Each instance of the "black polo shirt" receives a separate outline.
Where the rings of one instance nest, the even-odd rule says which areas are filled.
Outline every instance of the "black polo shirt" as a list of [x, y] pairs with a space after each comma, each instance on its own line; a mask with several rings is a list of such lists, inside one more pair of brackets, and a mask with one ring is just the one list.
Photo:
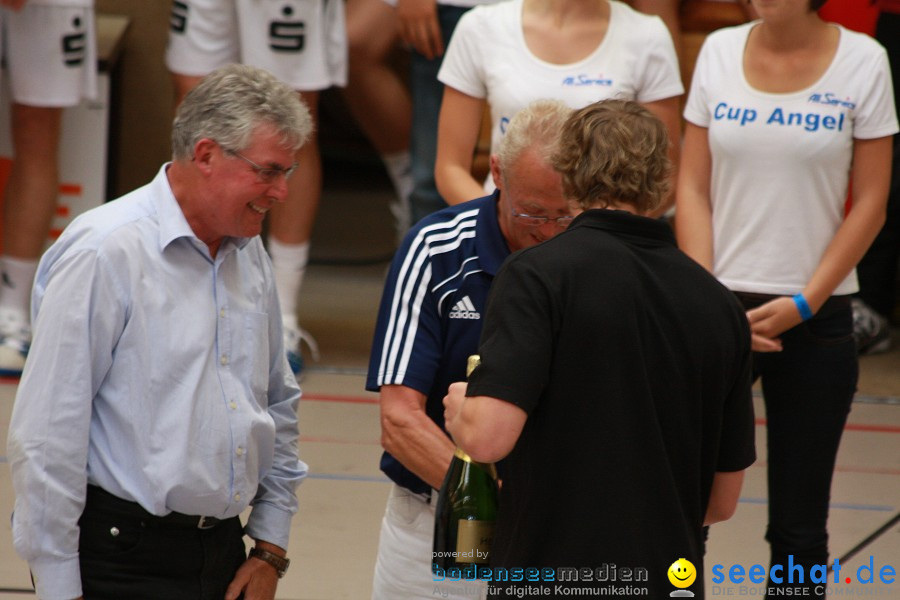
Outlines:
[[[646, 569], [649, 581], [632, 584], [649, 587], [650, 598], [662, 598], [675, 589], [666, 577], [669, 566], [680, 557], [690, 560], [698, 570], [697, 581], [688, 589], [703, 597], [702, 524], [715, 471], [740, 471], [754, 462], [754, 427], [750, 384], [750, 336], [744, 312], [732, 293], [677, 248], [670, 228], [662, 222], [612, 210], [589, 210], [579, 216], [565, 232], [540, 245], [513, 254], [499, 271], [489, 298], [480, 346], [482, 364], [471, 376], [467, 394], [491, 396], [516, 404], [529, 414], [522, 435], [505, 461], [500, 511], [490, 564], [508, 569], [534, 567], [606, 569], [607, 582], [578, 582], [577, 587], [623, 585], [621, 569]], [[619, 583], [608, 578], [614, 564]]]

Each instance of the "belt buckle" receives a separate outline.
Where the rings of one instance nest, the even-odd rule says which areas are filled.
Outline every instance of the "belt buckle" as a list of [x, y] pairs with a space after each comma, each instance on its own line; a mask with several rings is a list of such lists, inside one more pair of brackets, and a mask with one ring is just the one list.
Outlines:
[[219, 519], [212, 517], [200, 516], [196, 527], [201, 530], [205, 530], [210, 529], [214, 527], [219, 523]]

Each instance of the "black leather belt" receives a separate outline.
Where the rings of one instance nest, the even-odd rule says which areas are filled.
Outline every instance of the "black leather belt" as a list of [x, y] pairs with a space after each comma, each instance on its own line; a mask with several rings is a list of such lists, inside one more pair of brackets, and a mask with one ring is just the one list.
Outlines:
[[172, 512], [162, 517], [151, 514], [137, 503], [122, 499], [96, 486], [89, 485], [87, 489], [87, 497], [85, 509], [85, 514], [94, 511], [105, 513], [116, 513], [120, 515], [138, 519], [146, 525], [164, 528], [174, 528], [207, 530], [215, 527], [224, 520], [213, 517], [189, 515], [176, 512]]

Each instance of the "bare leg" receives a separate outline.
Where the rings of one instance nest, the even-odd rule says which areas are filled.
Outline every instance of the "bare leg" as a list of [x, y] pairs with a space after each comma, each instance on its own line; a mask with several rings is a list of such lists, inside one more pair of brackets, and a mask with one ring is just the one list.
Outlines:
[[411, 223], [409, 196], [412, 190], [412, 179], [409, 149], [412, 107], [409, 91], [397, 72], [387, 63], [398, 40], [395, 9], [381, 0], [348, 0], [346, 8], [349, 51], [349, 75], [344, 97], [353, 116], [382, 159], [397, 194], [397, 199], [390, 206], [394, 219], [398, 242], [407, 231]]
[[42, 252], [57, 203], [58, 191], [58, 151], [62, 112], [62, 108], [37, 107], [13, 103], [12, 108], [12, 132], [15, 158], [5, 194], [3, 229], [4, 254], [21, 259], [37, 259]]
[[3, 271], [0, 289], [0, 375], [16, 375], [21, 373], [31, 336], [29, 321], [30, 292], [38, 260], [45, 246], [58, 198], [58, 152], [62, 114], [62, 108], [32, 106], [14, 103], [11, 108], [14, 161], [6, 189], [3, 205], [3, 255], [0, 259], [0, 267]]
[[379, 154], [390, 154], [408, 150], [411, 121], [411, 106], [409, 92], [399, 76], [387, 63], [388, 56], [397, 41], [395, 9], [381, 0], [347, 0], [347, 29], [349, 49], [349, 63], [348, 84], [344, 92], [344, 97], [354, 117]]

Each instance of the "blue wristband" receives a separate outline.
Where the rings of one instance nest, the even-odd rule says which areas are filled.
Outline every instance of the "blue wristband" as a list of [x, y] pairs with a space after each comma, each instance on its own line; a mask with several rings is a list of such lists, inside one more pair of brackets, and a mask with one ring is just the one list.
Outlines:
[[801, 292], [793, 296], [793, 300], [803, 321], [807, 321], [813, 317], [813, 314], [809, 306], [807, 301]]

